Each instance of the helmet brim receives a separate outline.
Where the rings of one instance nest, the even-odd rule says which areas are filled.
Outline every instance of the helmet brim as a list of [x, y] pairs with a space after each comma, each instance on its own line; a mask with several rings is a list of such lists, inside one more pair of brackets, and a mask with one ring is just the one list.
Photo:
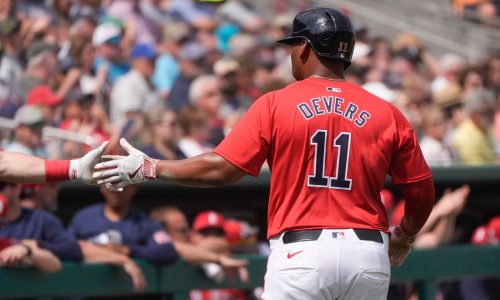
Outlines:
[[305, 39], [301, 37], [297, 37], [289, 36], [289, 37], [279, 40], [276, 41], [276, 43], [289, 45], [293, 45], [302, 40], [304, 40]]

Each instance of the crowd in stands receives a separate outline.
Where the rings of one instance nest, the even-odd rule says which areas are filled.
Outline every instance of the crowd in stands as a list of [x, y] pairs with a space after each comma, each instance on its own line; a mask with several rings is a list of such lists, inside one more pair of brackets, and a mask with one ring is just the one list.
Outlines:
[[457, 15], [461, 16], [468, 20], [479, 22], [492, 27], [499, 28], [500, 26], [500, 1], [496, 0], [451, 0], [453, 9]]
[[[273, 42], [287, 35], [293, 19], [285, 0], [275, 1], [276, 15], [271, 19], [262, 18], [252, 7], [252, 1], [238, 0], [214, 1], [188, 0], [3, 0], [0, 4], [0, 137], [3, 151], [15, 151], [51, 159], [65, 159], [79, 156], [104, 140], [110, 140], [111, 153], [120, 154], [119, 139], [124, 137], [151, 157], [161, 159], [181, 159], [209, 151], [221, 141], [253, 102], [264, 93], [281, 88], [293, 81], [288, 49]], [[58, 185], [48, 184], [36, 186], [1, 183], [0, 188], [4, 205], [0, 205], [0, 266], [8, 266], [27, 261], [41, 270], [56, 271], [61, 267], [60, 260], [97, 261], [122, 266], [131, 277], [137, 290], [143, 289], [146, 283], [140, 269], [132, 258], [141, 258], [156, 263], [170, 263], [179, 257], [193, 263], [202, 264], [207, 276], [219, 280], [225, 274], [220, 267], [231, 267], [244, 281], [247, 277], [242, 261], [229, 258], [230, 253], [267, 253], [266, 247], [257, 241], [257, 229], [240, 220], [225, 220], [218, 212], [206, 212], [193, 222], [193, 235], [184, 214], [176, 207], [161, 207], [152, 212], [151, 218], [130, 204], [138, 187], [128, 187], [119, 196], [102, 188], [103, 203], [85, 208], [75, 215], [67, 229], [51, 213], [57, 210]], [[500, 156], [500, 50], [474, 62], [451, 52], [436, 58], [429, 52], [422, 41], [411, 33], [401, 32], [392, 41], [376, 35], [355, 18], [356, 46], [351, 67], [347, 71], [346, 78], [398, 107], [410, 122], [417, 135], [426, 160], [432, 166], [496, 164]], [[423, 248], [441, 245], [450, 241], [455, 219], [465, 205], [470, 188], [463, 186], [442, 196], [416, 245]], [[452, 1], [458, 13], [473, 8], [490, 14], [493, 6], [498, 17], [498, 1]], [[486, 238], [474, 237], [475, 243], [499, 243], [498, 222], [483, 227]], [[401, 214], [402, 200], [398, 206], [392, 201], [387, 210], [396, 217]], [[299, 9], [308, 5], [308, 1], [296, 0], [294, 8]], [[193, 291], [192, 299], [203, 299], [203, 291]], [[224, 291], [220, 294], [243, 298], [235, 291]], [[54, 135], [46, 136], [47, 127], [58, 129]]]

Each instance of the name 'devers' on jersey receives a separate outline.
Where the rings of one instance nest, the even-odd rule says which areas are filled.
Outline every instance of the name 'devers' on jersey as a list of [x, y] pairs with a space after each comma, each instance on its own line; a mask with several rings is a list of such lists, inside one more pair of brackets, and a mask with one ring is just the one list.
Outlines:
[[354, 123], [359, 127], [363, 127], [371, 116], [370, 113], [364, 110], [359, 111], [358, 107], [355, 103], [344, 104], [344, 99], [339, 97], [329, 96], [320, 96], [322, 97], [313, 98], [308, 101], [311, 103], [304, 102], [300, 103], [297, 107], [305, 119], [308, 120], [314, 117], [321, 115], [334, 113], [339, 115]]

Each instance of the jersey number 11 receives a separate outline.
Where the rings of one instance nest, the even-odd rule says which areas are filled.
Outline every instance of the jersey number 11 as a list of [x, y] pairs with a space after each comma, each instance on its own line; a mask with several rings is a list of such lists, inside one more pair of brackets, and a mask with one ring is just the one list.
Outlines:
[[310, 143], [315, 146], [314, 167], [314, 174], [308, 176], [308, 186], [313, 187], [320, 187], [336, 189], [349, 190], [351, 189], [352, 180], [347, 178], [350, 148], [351, 133], [345, 132], [341, 132], [334, 140], [334, 147], [338, 148], [338, 152], [336, 170], [336, 176], [334, 177], [325, 176], [326, 144], [328, 133], [326, 130], [319, 130], [314, 133], [310, 140]]

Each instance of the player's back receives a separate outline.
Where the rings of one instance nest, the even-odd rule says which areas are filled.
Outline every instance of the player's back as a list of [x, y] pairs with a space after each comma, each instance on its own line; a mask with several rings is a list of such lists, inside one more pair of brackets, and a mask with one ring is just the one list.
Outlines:
[[[400, 112], [386, 101], [378, 98], [352, 83], [311, 77], [265, 96], [268, 102], [270, 125], [270, 147], [267, 159], [272, 171], [269, 210], [269, 237], [287, 230], [322, 228], [371, 228], [379, 230], [387, 230], [387, 219], [385, 210], [379, 198], [379, 192], [389, 171], [395, 182], [404, 183], [419, 179], [429, 170], [410, 170], [408, 163], [400, 164], [404, 158], [416, 160], [417, 167], [421, 165], [417, 142], [411, 128]], [[409, 153], [404, 153], [407, 145]]]

